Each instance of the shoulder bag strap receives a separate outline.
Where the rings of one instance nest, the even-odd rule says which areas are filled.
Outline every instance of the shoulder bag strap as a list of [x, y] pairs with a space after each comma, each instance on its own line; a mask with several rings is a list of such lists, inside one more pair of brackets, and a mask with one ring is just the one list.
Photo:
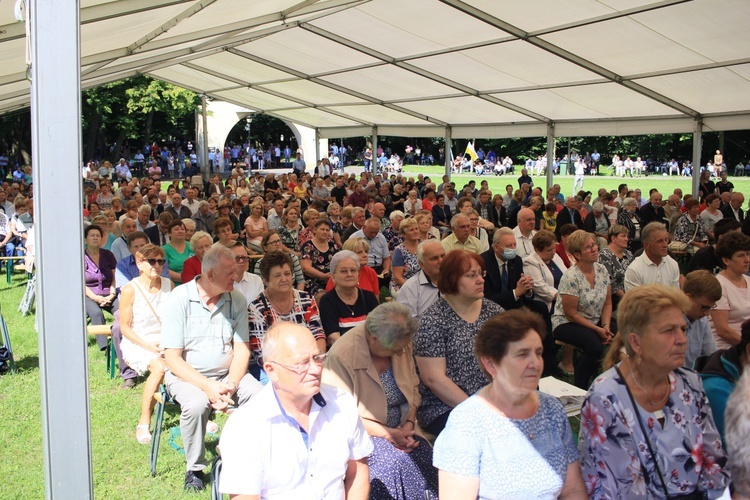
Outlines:
[[158, 321], [160, 325], [162, 324], [160, 318], [152, 304], [145, 293], [141, 285], [136, 280], [137, 278], [131, 281], [134, 286], [140, 293], [148, 305], [157, 321]]
[[[658, 463], [656, 454], [655, 454], [653, 449], [645, 427], [642, 420], [637, 404], [631, 391], [623, 375], [618, 366], [616, 370], [623, 382], [631, 402], [640, 427], [647, 445], [649, 452], [654, 463], [655, 468], [667, 499], [672, 499], [669, 493]], [[641, 467], [644, 477], [647, 473], [643, 463], [641, 463]]]

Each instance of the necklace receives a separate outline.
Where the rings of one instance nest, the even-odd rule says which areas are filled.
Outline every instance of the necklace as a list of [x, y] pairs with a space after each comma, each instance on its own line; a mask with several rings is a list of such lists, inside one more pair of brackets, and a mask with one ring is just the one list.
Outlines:
[[339, 297], [340, 298], [342, 303], [347, 307], [351, 313], [352, 318], [355, 314], [355, 310], [359, 299], [359, 294], [357, 291], [357, 295], [354, 302], [353, 306], [349, 306], [346, 302], [344, 302], [343, 298]]
[[671, 385], [669, 381], [669, 377], [667, 375], [667, 389], [665, 395], [657, 402], [653, 402], [650, 398], [648, 393], [638, 381], [636, 377], [632, 366], [630, 366], [630, 371], [633, 379], [636, 385], [641, 389], [645, 396], [649, 404], [653, 407], [658, 407], [662, 405], [666, 401], [670, 394], [671, 390]]

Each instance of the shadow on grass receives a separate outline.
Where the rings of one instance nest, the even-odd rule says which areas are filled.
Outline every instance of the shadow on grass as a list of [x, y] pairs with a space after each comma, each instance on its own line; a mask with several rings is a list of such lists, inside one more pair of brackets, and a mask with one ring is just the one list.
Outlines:
[[26, 356], [22, 358], [14, 360], [16, 367], [20, 373], [22, 373], [39, 369], [39, 357], [35, 355], [33, 356]]

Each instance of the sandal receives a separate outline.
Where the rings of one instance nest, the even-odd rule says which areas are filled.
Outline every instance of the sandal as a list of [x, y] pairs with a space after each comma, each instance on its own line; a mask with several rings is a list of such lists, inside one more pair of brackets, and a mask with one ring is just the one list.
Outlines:
[[138, 424], [136, 427], [136, 437], [137, 441], [141, 444], [150, 444], [152, 439], [152, 435], [149, 431], [149, 424]]
[[206, 433], [209, 434], [217, 434], [219, 430], [219, 426], [216, 422], [209, 420], [206, 425]]
[[562, 362], [558, 364], [558, 368], [567, 376], [574, 376], [575, 373], [574, 370], [568, 370], [563, 366]]

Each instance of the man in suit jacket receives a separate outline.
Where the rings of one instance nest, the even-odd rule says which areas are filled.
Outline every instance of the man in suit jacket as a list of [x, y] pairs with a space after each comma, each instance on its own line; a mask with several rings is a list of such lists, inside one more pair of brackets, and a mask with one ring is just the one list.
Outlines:
[[151, 243], [158, 246], [162, 246], [169, 242], [169, 238], [167, 228], [173, 219], [172, 215], [165, 211], [159, 215], [158, 220], [156, 225], [146, 228], [143, 232], [148, 236]]
[[516, 253], [516, 239], [511, 229], [503, 227], [498, 229], [494, 235], [492, 248], [481, 255], [485, 263], [486, 274], [484, 286], [485, 297], [497, 303], [507, 310], [530, 305], [533, 300], [533, 294], [532, 289], [533, 279], [523, 275], [523, 261]]
[[479, 192], [478, 201], [475, 203], [474, 208], [481, 217], [491, 223], [493, 227], [499, 227], [502, 225], [498, 223], [496, 212], [492, 204], [491, 199], [492, 193], [488, 190], [484, 189]]
[[645, 204], [640, 208], [639, 213], [642, 227], [651, 222], [656, 222], [665, 223], [666, 214], [662, 205], [663, 198], [661, 193], [655, 191], [651, 194], [649, 203]]
[[743, 209], [741, 208], [744, 203], [744, 195], [739, 192], [734, 192], [731, 196], [729, 203], [720, 210], [722, 211], [724, 218], [732, 218], [736, 220], [742, 225], [745, 221], [745, 215]]
[[559, 231], [562, 226], [569, 223], [573, 223], [580, 229], [584, 229], [584, 223], [579, 211], [582, 201], [578, 196], [566, 198], [566, 205], [557, 215], [557, 219], [555, 233], [559, 240], [560, 238]]

